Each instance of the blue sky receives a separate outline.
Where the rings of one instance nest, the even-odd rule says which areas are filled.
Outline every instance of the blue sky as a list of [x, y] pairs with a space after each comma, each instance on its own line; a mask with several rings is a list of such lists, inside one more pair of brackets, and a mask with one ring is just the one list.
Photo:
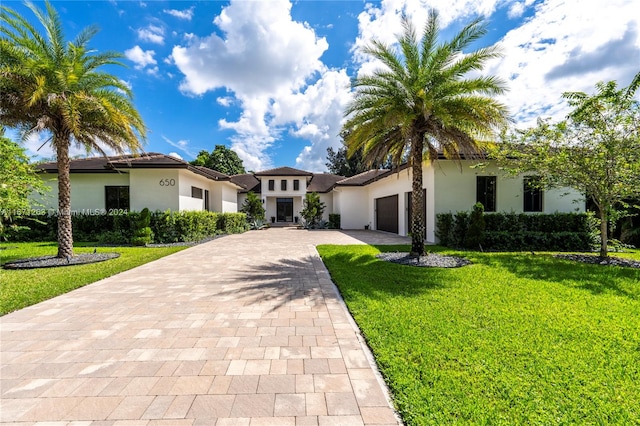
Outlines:
[[[146, 151], [172, 153], [190, 161], [201, 150], [212, 150], [216, 144], [224, 144], [237, 151], [248, 169], [256, 171], [278, 166], [288, 166], [321, 172], [325, 167], [327, 147], [339, 147], [342, 113], [351, 96], [350, 79], [378, 66], [360, 52], [373, 37], [391, 44], [401, 29], [399, 15], [405, 12], [419, 28], [425, 21], [428, 8], [438, 9], [445, 38], [477, 15], [487, 18], [490, 32], [477, 46], [499, 44], [505, 56], [487, 65], [486, 71], [503, 77], [511, 90], [503, 98], [519, 127], [533, 124], [539, 116], [561, 118], [567, 110], [559, 95], [564, 91], [592, 91], [595, 81], [614, 80], [625, 86], [640, 69], [639, 17], [633, 0], [614, 0], [606, 2], [571, 0], [459, 0], [320, 1], [316, 0], [212, 1], [52, 1], [62, 19], [68, 40], [86, 26], [95, 23], [101, 30], [90, 45], [96, 49], [121, 51], [127, 66], [108, 69], [133, 88], [136, 105], [149, 129]], [[47, 137], [43, 135], [24, 142], [31, 156], [53, 157], [51, 149], [46, 146], [37, 151]], [[33, 18], [22, 2], [2, 0], [3, 4]], [[86, 155], [81, 149], [72, 154]]]

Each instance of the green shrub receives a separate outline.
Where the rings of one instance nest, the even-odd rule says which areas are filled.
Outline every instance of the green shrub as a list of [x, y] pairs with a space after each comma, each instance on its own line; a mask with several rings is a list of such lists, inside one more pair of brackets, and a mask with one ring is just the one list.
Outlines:
[[100, 244], [124, 245], [129, 243], [129, 238], [124, 234], [120, 231], [105, 231], [97, 235], [96, 241]]
[[[515, 251], [589, 251], [598, 241], [598, 223], [591, 213], [577, 214], [573, 213], [538, 214], [496, 213], [483, 214], [485, 230], [482, 234], [474, 230], [473, 220], [467, 212], [459, 212], [454, 214], [450, 213], [437, 214], [436, 235], [442, 245], [456, 248], [460, 247], [475, 248], [480, 244], [486, 250]], [[475, 235], [480, 235], [484, 242], [477, 243]]]
[[444, 246], [450, 246], [451, 242], [450, 238], [452, 234], [453, 222], [453, 215], [450, 211], [449, 213], [438, 213], [436, 216], [436, 226], [435, 235], [438, 239], [440, 244]]
[[325, 207], [325, 203], [321, 202], [320, 197], [315, 191], [311, 193], [307, 193], [303, 202], [303, 209], [300, 213], [303, 219], [303, 227], [311, 229], [327, 227], [327, 225], [322, 219]]
[[[77, 214], [72, 217], [74, 240], [79, 241], [95, 241], [107, 244], [145, 244], [152, 241], [160, 243], [169, 243], [191, 241], [196, 241], [219, 234], [224, 234], [243, 232], [248, 228], [245, 213], [221, 213], [202, 211], [194, 211], [172, 212], [168, 210], [164, 212], [157, 211], [142, 218], [142, 212], [128, 212], [124, 214], [113, 215], [101, 214]], [[33, 216], [20, 218], [20, 223], [16, 223], [16, 231], [6, 236], [9, 241], [55, 241], [57, 231], [57, 215], [44, 212]], [[148, 226], [140, 226], [141, 221]]]
[[449, 235], [449, 239], [453, 247], [459, 248], [463, 247], [464, 239], [468, 229], [469, 213], [467, 212], [456, 212], [453, 218], [453, 226]]
[[131, 243], [136, 246], [142, 246], [151, 243], [153, 239], [153, 233], [150, 227], [151, 216], [148, 208], [144, 208], [139, 214], [136, 223], [136, 228], [132, 238]]
[[246, 213], [223, 213], [219, 214], [218, 223], [218, 229], [224, 234], [231, 234], [244, 232], [248, 229], [247, 218]]
[[263, 206], [262, 207], [262, 202], [259, 196], [253, 192], [249, 191], [245, 200], [239, 212], [246, 213], [246, 221], [250, 223], [253, 222], [263, 222], [265, 219], [265, 210]]
[[329, 228], [332, 229], [341, 229], [341, 215], [339, 214], [332, 213], [330, 214], [329, 215]]
[[484, 206], [479, 202], [474, 205], [469, 218], [468, 228], [464, 238], [464, 247], [471, 249], [481, 249], [484, 242], [484, 235], [486, 226], [484, 219]]

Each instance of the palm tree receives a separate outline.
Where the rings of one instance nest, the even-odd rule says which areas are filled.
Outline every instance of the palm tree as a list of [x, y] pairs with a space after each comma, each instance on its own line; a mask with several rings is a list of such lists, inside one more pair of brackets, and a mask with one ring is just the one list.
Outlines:
[[483, 144], [492, 139], [495, 131], [509, 121], [506, 107], [491, 97], [505, 92], [505, 84], [495, 76], [479, 76], [486, 61], [501, 56], [496, 47], [483, 48], [467, 53], [462, 51], [486, 33], [486, 27], [480, 19], [473, 20], [449, 41], [439, 42], [438, 13], [431, 9], [422, 37], [418, 39], [415, 29], [407, 17], [403, 17], [403, 33], [398, 40], [400, 51], [379, 41], [374, 41], [363, 50], [385, 66], [371, 74], [357, 78], [354, 83], [355, 93], [345, 112], [347, 119], [342, 131], [348, 132], [347, 143], [351, 154], [361, 148], [370, 164], [390, 156], [396, 166], [406, 157], [412, 169], [412, 215], [411, 219], [412, 255], [417, 256], [424, 254], [423, 198], [422, 169], [423, 161], [436, 161], [440, 152], [448, 158], [459, 160], [480, 155]]
[[50, 133], [50, 141], [56, 152], [59, 196], [58, 205], [58, 257], [73, 257], [73, 242], [71, 218], [71, 199], [69, 149], [72, 143], [86, 148], [87, 152], [96, 151], [105, 155], [104, 149], [109, 148], [120, 154], [127, 150], [137, 152], [146, 136], [146, 128], [138, 112], [133, 105], [131, 91], [123, 82], [113, 75], [97, 70], [104, 65], [123, 65], [119, 60], [123, 55], [113, 52], [97, 53], [89, 49], [88, 43], [98, 30], [93, 25], [81, 31], [74, 41], [66, 42], [58, 14], [50, 3], [46, 2], [46, 11], [42, 11], [31, 2], [26, 2], [27, 7], [33, 12], [44, 29], [44, 35], [40, 34], [28, 21], [13, 10], [5, 6], [0, 9], [0, 124], [21, 129], [24, 140], [33, 133], [44, 131]]

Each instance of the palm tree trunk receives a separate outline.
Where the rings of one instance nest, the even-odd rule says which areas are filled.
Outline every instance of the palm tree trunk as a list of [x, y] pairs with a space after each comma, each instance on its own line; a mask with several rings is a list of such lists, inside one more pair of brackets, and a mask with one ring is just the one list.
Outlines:
[[417, 257], [423, 255], [425, 251], [424, 247], [425, 231], [424, 226], [423, 209], [424, 201], [422, 164], [423, 166], [423, 135], [414, 136], [411, 145], [412, 173], [412, 199], [411, 232], [412, 246], [410, 255]]
[[70, 169], [69, 150], [70, 138], [64, 136], [54, 135], [54, 144], [56, 147], [58, 175], [58, 252], [57, 257], [68, 258], [73, 256], [73, 243], [71, 213], [71, 196]]
[[608, 251], [607, 247], [608, 243], [608, 219], [604, 208], [600, 208], [600, 237], [601, 237], [600, 256], [602, 258], [608, 258]]

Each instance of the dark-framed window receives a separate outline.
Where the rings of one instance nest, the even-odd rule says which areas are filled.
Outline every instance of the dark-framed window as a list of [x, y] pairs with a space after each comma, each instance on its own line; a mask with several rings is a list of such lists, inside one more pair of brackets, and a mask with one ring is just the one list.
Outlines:
[[194, 198], [199, 199], [203, 199], [203, 189], [201, 188], [196, 187], [192, 186], [191, 189], [191, 197]]
[[293, 187], [294, 191], [298, 191], [299, 189], [299, 181], [300, 180], [297, 179], [293, 180]]
[[268, 182], [268, 190], [270, 191], [274, 191], [275, 187], [275, 181], [272, 179], [271, 178]]
[[477, 180], [476, 201], [482, 203], [486, 212], [496, 212], [496, 199], [497, 181], [495, 176], [477, 176]]
[[283, 179], [282, 181], [281, 179], [281, 189], [282, 191], [286, 191], [287, 189], [287, 180]]
[[105, 208], [107, 211], [112, 210], [130, 210], [130, 195], [129, 186], [105, 186]]
[[543, 192], [539, 185], [540, 179], [535, 176], [528, 176], [523, 179], [523, 212], [543, 212]]

